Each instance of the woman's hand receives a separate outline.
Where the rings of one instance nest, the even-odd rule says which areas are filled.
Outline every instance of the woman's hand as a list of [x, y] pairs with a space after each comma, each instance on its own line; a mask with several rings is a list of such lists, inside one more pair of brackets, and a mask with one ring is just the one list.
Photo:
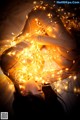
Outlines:
[[22, 85], [25, 86], [21, 88], [22, 94], [24, 96], [31, 94], [36, 96], [40, 96], [44, 98], [44, 94], [42, 90], [42, 86], [38, 83], [33, 80], [30, 80], [28, 81], [24, 84]]

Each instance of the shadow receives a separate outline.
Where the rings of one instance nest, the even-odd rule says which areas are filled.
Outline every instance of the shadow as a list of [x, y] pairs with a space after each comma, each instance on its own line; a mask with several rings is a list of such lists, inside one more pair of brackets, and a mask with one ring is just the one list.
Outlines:
[[30, 118], [36, 119], [40, 118], [38, 119], [44, 119], [42, 118], [46, 119], [48, 118], [50, 119], [55, 118], [57, 119], [60, 115], [60, 118], [64, 118], [65, 113], [63, 108], [59, 101], [57, 100], [57, 96], [53, 90], [52, 90], [50, 86], [45, 86], [47, 87], [43, 87], [43, 89], [45, 96], [45, 100], [39, 96], [35, 96], [31, 94], [27, 96], [21, 96], [20, 94], [16, 93], [14, 94], [15, 98], [13, 104], [14, 115], [14, 119], [16, 120], [20, 118], [20, 119], [22, 118], [24, 120], [24, 119], [26, 120], [27, 118], [31, 119]]

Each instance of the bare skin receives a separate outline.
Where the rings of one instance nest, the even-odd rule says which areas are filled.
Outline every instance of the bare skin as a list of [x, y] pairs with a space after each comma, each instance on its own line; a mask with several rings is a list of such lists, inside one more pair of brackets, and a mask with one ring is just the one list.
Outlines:
[[[21, 33], [19, 37], [24, 36], [22, 35], [26, 36], [27, 33], [31, 34], [31, 37], [28, 39], [34, 38], [38, 43], [42, 45], [46, 45], [48, 47], [52, 46], [54, 49], [54, 46], [56, 46], [56, 50], [58, 51], [60, 58], [60, 60], [54, 58], [54, 62], [55, 60], [57, 64], [62, 68], [67, 68], [65, 67], [69, 68], [71, 67], [73, 63], [72, 62], [76, 57], [75, 53], [71, 51], [76, 48], [76, 45], [74, 40], [69, 34], [64, 27], [62, 23], [59, 19], [60, 18], [56, 18], [56, 22], [54, 19], [55, 18], [54, 15], [50, 9], [50, 11], [44, 10], [46, 11], [40, 10], [36, 10], [38, 11], [32, 11], [29, 15], [24, 28], [23, 27], [22, 34]], [[27, 95], [30, 91], [33, 95], [41, 94], [39, 95], [44, 96], [42, 90], [42, 88], [38, 86], [38, 84], [33, 81], [28, 81], [25, 86], [25, 90], [23, 90], [23, 95]], [[38, 31], [40, 28], [40, 26], [38, 26], [35, 20], [36, 19], [38, 19], [38, 22], [40, 22], [41, 26], [44, 30], [46, 34], [42, 33], [44, 34], [36, 34], [36, 30]], [[47, 15], [48, 13], [52, 14], [51, 20]], [[31, 8], [32, 10], [32, 5]], [[69, 51], [68, 53], [66, 52]]]
[[[20, 36], [24, 35], [25, 37], [26, 33], [28, 33], [32, 35], [29, 39], [33, 39], [32, 38], [38, 42], [39, 44], [43, 45], [50, 46], [50, 45], [54, 47], [55, 45], [56, 47], [56, 49], [60, 55], [60, 61], [59, 59], [55, 59], [54, 57], [54, 59], [57, 63], [58, 64], [62, 67], [65, 68], [70, 68], [72, 64], [72, 62], [76, 57], [76, 53], [73, 51], [72, 50], [76, 48], [76, 44], [75, 41], [70, 34], [69, 34], [59, 18], [55, 17], [51, 10], [45, 10], [47, 11], [40, 10], [36, 10], [38, 11], [33, 11], [29, 14], [28, 19], [26, 22], [26, 23], [21, 35]], [[47, 35], [43, 34], [37, 34], [36, 31], [39, 31], [41, 25], [41, 27], [42, 27]], [[51, 18], [51, 19], [46, 15], [50, 14], [53, 15]], [[41, 23], [40, 24], [40, 26], [39, 26], [37, 22]], [[54, 36], [55, 34], [55, 38]]]

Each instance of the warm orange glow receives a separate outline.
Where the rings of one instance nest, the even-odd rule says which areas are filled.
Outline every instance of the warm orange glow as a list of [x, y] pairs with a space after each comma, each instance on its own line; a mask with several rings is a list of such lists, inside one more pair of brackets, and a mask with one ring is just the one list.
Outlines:
[[53, 16], [51, 15], [53, 14], [49, 13], [46, 15], [50, 18]]
[[[26, 41], [30, 43], [30, 47], [26, 48], [25, 48], [20, 52], [17, 54], [16, 53], [15, 51], [11, 51], [7, 54], [11, 56], [17, 55], [15, 56], [19, 59], [19, 61], [21, 62], [17, 63], [17, 67], [14, 68], [14, 70], [10, 69], [9, 70], [9, 76], [12, 72], [13, 73], [11, 77], [14, 78], [14, 79], [16, 83], [19, 87], [20, 90], [23, 89], [27, 81], [30, 80], [37, 82], [38, 84], [42, 84], [42, 85], [46, 84], [51, 83], [51, 84], [55, 82], [53, 81], [61, 81], [62, 79], [61, 74], [62, 76], [63, 70], [62, 71], [59, 65], [57, 65], [57, 63], [53, 60], [55, 59], [53, 59], [56, 54], [54, 54], [56, 50], [56, 49], [55, 45], [54, 47], [48, 46], [44, 47], [38, 43], [35, 39], [29, 37], [31, 36], [30, 34], [26, 34], [26, 35], [21, 37], [19, 40], [19, 37], [16, 43], [17, 43], [22, 40], [21, 39]], [[59, 59], [59, 54], [58, 57]], [[58, 72], [55, 71], [57, 70]]]
[[[11, 70], [11, 68], [8, 72], [9, 75], [13, 72], [13, 79], [15, 76], [15, 81], [18, 85], [20, 89], [23, 89], [24, 87], [24, 83], [25, 85], [28, 80], [32, 80], [38, 83], [43, 85], [49, 83], [52, 85], [55, 81], [61, 82], [59, 81], [63, 80], [62, 76], [63, 72], [68, 72], [69, 70], [69, 68], [65, 68], [65, 71], [63, 71], [60, 67], [54, 60], [55, 59], [61, 60], [60, 54], [58, 52], [55, 46], [54, 47], [50, 46], [44, 47], [37, 42], [33, 37], [30, 36], [35, 35], [45, 35], [45, 31], [48, 34], [52, 35], [53, 38], [57, 38], [57, 35], [54, 34], [58, 32], [58, 29], [57, 24], [55, 28], [55, 26], [47, 26], [45, 30], [43, 29], [40, 22], [38, 18], [36, 18], [31, 21], [32, 23], [33, 24], [29, 24], [33, 26], [33, 30], [31, 29], [32, 30], [31, 33], [26, 33], [25, 36], [23, 36], [17, 37], [16, 41], [14, 37], [15, 35], [16, 34], [12, 32], [11, 34], [13, 35], [13, 41], [10, 41], [10, 45], [6, 45], [2, 47], [0, 52], [0, 56], [2, 52], [11, 47], [14, 46], [16, 47], [17, 43], [18, 43], [24, 40], [29, 42], [31, 46], [27, 49], [22, 49], [24, 50], [16, 55], [16, 51], [11, 51], [7, 54], [10, 56], [16, 56], [19, 60], [19, 64], [17, 64], [18, 67], [16, 68], [15, 66], [14, 71]], [[64, 14], [65, 15], [61, 17], [61, 19], [64, 24], [64, 25], [68, 30], [68, 32], [71, 28], [72, 25], [75, 28], [77, 28], [74, 23], [76, 23], [72, 20], [67, 20], [69, 15], [70, 16], [71, 16], [69, 12], [68, 13], [68, 17], [65, 11]], [[35, 4], [34, 9], [36, 11], [38, 9], [46, 10], [48, 5], [49, 4], [46, 4], [42, 6], [37, 5], [37, 1], [33, 1], [34, 6]], [[60, 89], [60, 86], [61, 84], [57, 83], [59, 84], [55, 84], [55, 88], [57, 89], [57, 92], [61, 92], [61, 88], [62, 90], [63, 86], [66, 91], [68, 88], [68, 84], [64, 85], [63, 84]], [[51, 13], [46, 14], [46, 15], [49, 19], [52, 24], [53, 22], [52, 17], [53, 17]], [[70, 79], [76, 80], [77, 78], [77, 76], [73, 75], [73, 76], [71, 75], [67, 78]], [[74, 92], [80, 92], [80, 89], [74, 88]], [[60, 8], [56, 11], [60, 12], [65, 10]], [[13, 89], [13, 85], [12, 85], [8, 87], [11, 89]], [[26, 19], [28, 19], [28, 17], [26, 14]], [[75, 60], [73, 60], [73, 65], [75, 62]], [[39, 1], [41, 2], [42, 5], [43, 3], [43, 1]], [[55, 3], [52, 8], [55, 7]], [[56, 20], [54, 23], [56, 24], [57, 23]], [[10, 40], [6, 40], [7, 42]], [[57, 15], [58, 17], [60, 16], [58, 15]], [[66, 52], [69, 53], [69, 51]], [[52, 32], [54, 31], [55, 33]], [[72, 16], [74, 16], [73, 14]], [[70, 25], [67, 25], [68, 24]]]

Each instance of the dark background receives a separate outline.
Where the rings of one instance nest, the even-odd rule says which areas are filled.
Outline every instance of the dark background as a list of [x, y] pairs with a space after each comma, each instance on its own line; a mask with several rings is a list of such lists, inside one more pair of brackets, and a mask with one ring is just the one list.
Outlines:
[[[60, 118], [66, 119], [66, 117], [71, 117], [71, 118], [75, 116], [76, 116], [76, 120], [79, 116], [80, 112], [80, 95], [78, 95], [78, 98], [76, 103], [74, 107], [75, 108], [72, 108], [71, 112], [66, 115], [65, 111], [63, 110], [62, 106], [59, 102], [58, 100], [57, 102], [57, 97], [55, 93], [54, 92], [50, 87], [45, 87], [43, 88], [46, 98], [46, 100], [45, 101], [39, 97], [38, 97], [31, 95], [26, 97], [22, 97], [22, 96], [16, 94], [15, 96], [15, 100], [13, 104], [13, 108], [15, 112], [14, 111], [15, 115], [15, 116], [20, 117], [18, 116], [23, 117], [23, 116], [27, 118], [28, 117], [38, 118], [34, 116], [38, 115], [42, 120], [43, 117], [42, 116], [47, 119], [48, 116], [51, 120], [51, 116], [53, 119], [55, 116], [57, 120], [60, 114]], [[0, 0], [0, 25], [4, 19], [5, 20], [8, 15], [10, 8], [16, 6], [14, 5], [19, 5], [19, 3], [23, 2], [27, 2], [27, 0]], [[76, 17], [79, 22], [80, 22], [80, 5], [56, 5], [58, 6], [62, 6], [67, 11], [69, 11], [75, 13], [74, 19], [76, 19]], [[80, 28], [79, 30], [72, 28], [71, 31], [73, 35], [76, 40], [77, 44], [77, 51], [79, 55], [80, 53]], [[0, 106], [0, 111], [4, 111], [6, 110], [6, 106], [2, 106], [4, 105]], [[44, 0], [51, 4], [52, 1], [48, 0]], [[78, 8], [77, 9], [75, 12], [74, 8]], [[68, 18], [71, 19], [73, 18]], [[13, 118], [14, 120], [14, 115]], [[29, 114], [30, 112], [30, 116]], [[54, 4], [54, 1], [53, 2]], [[49, 93], [51, 94], [48, 94]]]

